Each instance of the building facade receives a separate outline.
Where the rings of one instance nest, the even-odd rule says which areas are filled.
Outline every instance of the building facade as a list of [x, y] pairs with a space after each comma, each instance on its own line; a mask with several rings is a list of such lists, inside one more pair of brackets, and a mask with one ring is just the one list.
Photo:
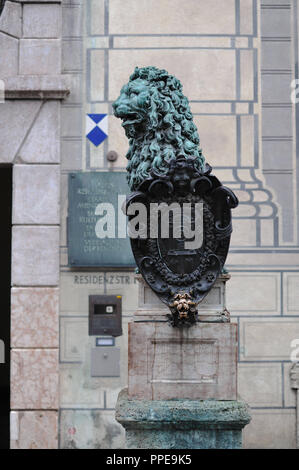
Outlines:
[[[298, 75], [298, 1], [293, 0], [188, 0], [183, 4], [177, 0], [30, 0], [6, 1], [0, 19], [0, 77], [5, 96], [0, 105], [0, 172], [12, 172], [5, 175], [8, 198], [11, 189], [11, 225], [7, 214], [7, 232], [11, 238], [11, 280], [4, 290], [11, 300], [4, 313], [12, 326], [5, 339], [6, 361], [10, 363], [10, 447], [18, 448], [124, 448], [124, 432], [113, 416], [118, 392], [127, 385], [127, 324], [137, 306], [138, 287], [132, 266], [79, 266], [69, 260], [71, 239], [67, 229], [71, 201], [68, 200], [70, 177], [77, 174], [98, 172], [100, 181], [105, 181], [105, 175], [125, 172], [128, 143], [119, 122], [112, 114], [112, 103], [136, 66], [154, 65], [166, 69], [181, 80], [198, 128], [204, 155], [221, 181], [237, 194], [241, 203], [234, 213], [234, 230], [227, 266], [232, 278], [227, 284], [227, 307], [239, 328], [239, 394], [251, 407], [252, 421], [244, 430], [244, 448], [295, 448], [298, 428], [295, 390], [291, 370], [299, 343], [299, 245], [297, 148], [299, 144], [298, 106], [295, 101]], [[90, 295], [113, 295], [122, 297], [123, 334], [115, 339], [115, 348], [119, 350], [120, 372], [116, 377], [92, 376], [92, 352], [97, 338], [88, 331]], [[97, 148], [86, 137], [86, 114], [108, 114], [110, 136]], [[118, 158], [111, 162], [106, 156], [113, 150]]]

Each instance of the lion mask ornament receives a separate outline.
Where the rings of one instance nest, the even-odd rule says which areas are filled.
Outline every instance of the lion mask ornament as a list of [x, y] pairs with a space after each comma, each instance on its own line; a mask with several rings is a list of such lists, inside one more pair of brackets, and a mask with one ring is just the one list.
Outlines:
[[[128, 82], [122, 89], [119, 97], [113, 104], [115, 116], [122, 119], [122, 125], [129, 140], [127, 175], [128, 183], [132, 193], [127, 199], [126, 207], [130, 222], [135, 219], [132, 213], [135, 201], [141, 203], [146, 209], [146, 219], [136, 225], [143, 228], [135, 238], [130, 235], [132, 250], [139, 270], [147, 284], [170, 309], [169, 320], [174, 327], [190, 326], [199, 320], [197, 306], [212, 288], [223, 268], [228, 251], [232, 229], [231, 218], [231, 209], [238, 205], [238, 200], [231, 190], [223, 186], [217, 178], [211, 174], [212, 168], [206, 163], [199, 146], [199, 137], [189, 105], [188, 99], [183, 95], [181, 82], [166, 71], [151, 67], [135, 69]], [[156, 205], [169, 211], [173, 203], [177, 208], [179, 214], [170, 216], [160, 210], [160, 218], [155, 221], [156, 236], [152, 234], [149, 214], [152, 206]], [[203, 233], [200, 243], [190, 246], [191, 237], [185, 233], [184, 220], [188, 220], [189, 228], [194, 227], [195, 240], [197, 234]], [[163, 236], [161, 228], [164, 221], [173, 235]], [[187, 216], [181, 209], [187, 206], [190, 211]], [[226, 315], [221, 315], [220, 321], [228, 321]], [[197, 217], [201, 224], [196, 224]], [[180, 232], [173, 233], [178, 228]]]
[[166, 173], [171, 161], [179, 155], [196, 157], [196, 167], [201, 170], [204, 166], [204, 158], [199, 147], [200, 140], [190, 109], [188, 99], [182, 94], [182, 86], [179, 80], [164, 70], [160, 70], [155, 67], [136, 68], [128, 82], [122, 89], [119, 98], [113, 103], [114, 115], [123, 120], [122, 125], [129, 140], [129, 150], [126, 156], [129, 162], [127, 167], [128, 175], [128, 183], [131, 190], [136, 190], [141, 183], [148, 177], [151, 169], [155, 170], [160, 174]]

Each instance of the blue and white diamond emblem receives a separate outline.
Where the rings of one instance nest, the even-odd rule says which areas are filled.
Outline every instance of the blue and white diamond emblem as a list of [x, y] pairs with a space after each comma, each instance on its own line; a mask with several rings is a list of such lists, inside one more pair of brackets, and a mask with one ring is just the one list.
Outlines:
[[86, 119], [86, 136], [95, 146], [99, 146], [108, 136], [108, 114], [87, 114]]

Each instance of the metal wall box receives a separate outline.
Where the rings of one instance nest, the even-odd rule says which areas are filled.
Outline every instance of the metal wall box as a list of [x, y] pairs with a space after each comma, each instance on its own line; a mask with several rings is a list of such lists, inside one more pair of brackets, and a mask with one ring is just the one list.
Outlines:
[[[68, 187], [68, 263], [70, 267], [134, 267], [136, 264], [131, 250], [129, 237], [122, 238], [123, 234], [119, 230], [119, 220], [126, 224], [126, 218], [124, 215], [119, 218], [122, 203], [129, 191], [126, 179], [126, 172], [76, 172], [69, 174]], [[115, 238], [97, 238], [96, 226], [101, 217], [95, 213], [102, 203], [108, 203], [114, 212], [115, 226]]]
[[116, 337], [122, 335], [122, 319], [121, 300], [121, 296], [97, 295], [91, 295], [89, 298], [89, 336], [100, 335], [104, 335]]
[[91, 353], [91, 377], [120, 377], [120, 348], [110, 347], [101, 347], [99, 348], [92, 348]]

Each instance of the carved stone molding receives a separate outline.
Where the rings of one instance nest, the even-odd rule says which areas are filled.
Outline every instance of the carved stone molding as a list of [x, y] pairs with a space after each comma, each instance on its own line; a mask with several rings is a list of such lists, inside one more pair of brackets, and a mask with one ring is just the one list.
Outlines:
[[37, 99], [41, 100], [48, 99], [64, 100], [70, 93], [67, 81], [63, 76], [57, 75], [50, 76], [44, 75], [20, 75], [15, 77], [9, 77], [4, 79], [5, 87], [5, 99]]

